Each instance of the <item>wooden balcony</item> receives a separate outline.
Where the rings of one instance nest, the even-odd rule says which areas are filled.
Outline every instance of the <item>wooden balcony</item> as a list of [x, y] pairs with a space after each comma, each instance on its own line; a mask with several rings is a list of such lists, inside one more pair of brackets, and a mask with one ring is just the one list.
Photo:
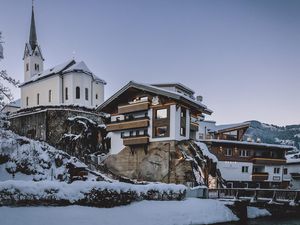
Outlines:
[[129, 137], [123, 138], [123, 145], [128, 146], [136, 145], [147, 144], [149, 143], [149, 137], [147, 136], [138, 136], [134, 137]]
[[270, 165], [281, 165], [286, 164], [286, 159], [282, 159], [270, 158], [265, 158], [256, 157], [252, 158], [252, 160], [253, 164], [257, 164]]
[[142, 119], [138, 119], [129, 121], [122, 121], [109, 124], [107, 124], [107, 128], [106, 129], [108, 132], [113, 131], [117, 131], [130, 129], [145, 128], [149, 126], [149, 120], [148, 118], [144, 119], [146, 118]]
[[265, 172], [256, 172], [252, 174], [252, 181], [263, 181], [268, 180], [268, 178], [269, 174]]
[[149, 108], [149, 102], [147, 101], [145, 102], [141, 102], [133, 103], [121, 106], [118, 106], [118, 114], [122, 114], [134, 112], [148, 110]]

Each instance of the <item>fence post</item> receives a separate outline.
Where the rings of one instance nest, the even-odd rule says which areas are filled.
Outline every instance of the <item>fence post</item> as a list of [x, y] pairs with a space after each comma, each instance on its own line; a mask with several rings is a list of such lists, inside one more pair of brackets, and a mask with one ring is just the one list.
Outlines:
[[273, 201], [275, 202], [276, 200], [276, 190], [274, 190], [272, 200]]
[[220, 189], [217, 189], [217, 194], [219, 200], [220, 197]]

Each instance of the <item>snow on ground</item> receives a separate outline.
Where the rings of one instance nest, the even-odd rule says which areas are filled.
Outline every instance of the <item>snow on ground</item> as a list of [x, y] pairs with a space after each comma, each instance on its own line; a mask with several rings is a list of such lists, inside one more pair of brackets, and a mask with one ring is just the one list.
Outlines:
[[237, 221], [238, 219], [222, 202], [215, 200], [190, 198], [183, 201], [144, 201], [131, 204], [127, 206], [123, 206], [112, 208], [99, 208], [75, 206], [61, 207], [21, 207], [15, 208], [5, 207], [1, 207], [0, 210], [1, 225], [21, 225], [25, 224], [36, 225], [50, 225], [54, 224], [75, 225], [152, 225], [179, 225], [202, 224], [207, 224], [232, 221]]
[[248, 205], [247, 210], [248, 218], [251, 219], [257, 218], [260, 217], [271, 216], [271, 214], [268, 210], [264, 209], [262, 209], [255, 207], [249, 207]]

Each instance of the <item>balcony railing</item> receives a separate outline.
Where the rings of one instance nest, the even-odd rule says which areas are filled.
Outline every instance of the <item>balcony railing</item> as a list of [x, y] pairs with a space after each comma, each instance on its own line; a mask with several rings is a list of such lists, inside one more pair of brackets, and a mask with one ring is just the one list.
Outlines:
[[252, 176], [252, 180], [255, 181], [263, 181], [268, 180], [268, 178], [269, 174], [266, 172], [253, 172]]
[[138, 102], [125, 105], [121, 106], [118, 106], [118, 114], [123, 114], [128, 113], [141, 111], [148, 110], [149, 108], [149, 102], [147, 101], [141, 101], [143, 102]]
[[145, 135], [141, 136], [135, 136], [123, 138], [123, 145], [128, 146], [137, 145], [148, 144], [149, 142], [149, 136]]
[[271, 165], [282, 165], [286, 163], [286, 159], [270, 158], [254, 157], [253, 156], [252, 161], [255, 164]]
[[107, 124], [107, 128], [105, 129], [109, 132], [110, 131], [117, 131], [130, 129], [145, 128], [149, 126], [149, 118], [144, 118], [146, 117], [142, 118], [130, 120], [117, 121], [109, 124]]

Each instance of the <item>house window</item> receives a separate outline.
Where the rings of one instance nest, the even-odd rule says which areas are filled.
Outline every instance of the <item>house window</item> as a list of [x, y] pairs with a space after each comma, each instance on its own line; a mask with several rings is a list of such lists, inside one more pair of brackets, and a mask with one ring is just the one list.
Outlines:
[[226, 148], [225, 151], [225, 156], [232, 156], [232, 149], [228, 148]]
[[274, 174], [279, 174], [280, 172], [280, 168], [279, 167], [275, 167], [274, 170]]
[[155, 118], [158, 119], [164, 119], [168, 117], [168, 109], [159, 109], [157, 110], [156, 111]]
[[80, 99], [80, 87], [77, 86], [76, 89], [76, 99]]
[[38, 92], [37, 97], [37, 105], [39, 105], [40, 94]]
[[248, 166], [242, 166], [242, 173], [248, 173]]
[[88, 88], [85, 88], [85, 100], [88, 100]]
[[66, 86], [65, 91], [65, 99], [68, 100], [68, 88]]
[[39, 71], [39, 64], [35, 64], [35, 71]]
[[186, 128], [185, 127], [181, 127], [180, 130], [180, 134], [181, 136], [185, 136], [186, 134]]
[[29, 104], [29, 97], [26, 97], [26, 106], [30, 105]]
[[180, 124], [180, 134], [181, 136], [185, 136], [186, 134], [186, 110], [187, 112], [186, 108], [181, 107], [181, 112], [180, 117], [181, 115]]
[[49, 90], [48, 97], [49, 102], [53, 101], [52, 100], [52, 92], [53, 91]]
[[98, 99], [98, 94], [97, 95], [96, 93], [95, 98]]
[[249, 157], [249, 151], [247, 150], [240, 150], [240, 157]]
[[167, 132], [168, 134], [168, 127], [166, 126], [162, 126], [160, 127], [156, 127], [155, 132], [155, 136], [158, 137], [163, 137], [168, 136]]
[[29, 71], [29, 64], [27, 62], [26, 67], [26, 71]]
[[146, 128], [144, 131], [144, 135], [148, 135], [148, 130]]
[[288, 174], [288, 168], [284, 168], [283, 172], [285, 176], [286, 175]]

